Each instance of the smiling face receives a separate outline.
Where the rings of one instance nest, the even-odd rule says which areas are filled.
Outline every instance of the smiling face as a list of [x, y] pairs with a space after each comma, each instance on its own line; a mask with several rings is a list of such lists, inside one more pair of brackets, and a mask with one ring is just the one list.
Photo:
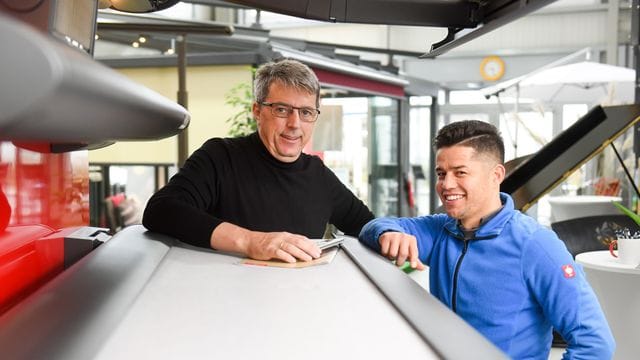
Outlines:
[[[298, 159], [304, 147], [310, 139], [313, 133], [315, 122], [304, 122], [300, 120], [298, 111], [294, 111], [286, 118], [280, 118], [273, 115], [271, 107], [255, 103], [253, 105], [253, 114], [258, 126], [258, 132], [261, 139], [268, 151], [277, 159], [283, 162], [293, 162]], [[315, 94], [299, 90], [291, 87], [287, 87], [277, 81], [270, 84], [268, 94], [264, 101], [267, 103], [278, 103], [290, 105], [296, 107], [307, 107], [315, 109], [317, 100]]]
[[438, 150], [436, 156], [436, 170], [437, 178], [436, 189], [447, 213], [452, 217], [460, 220], [464, 228], [471, 229], [479, 226], [481, 219], [497, 210], [502, 206], [499, 196], [500, 185], [505, 175], [505, 167], [486, 154], [479, 154], [471, 147], [460, 145], [454, 145], [449, 147], [444, 147]]

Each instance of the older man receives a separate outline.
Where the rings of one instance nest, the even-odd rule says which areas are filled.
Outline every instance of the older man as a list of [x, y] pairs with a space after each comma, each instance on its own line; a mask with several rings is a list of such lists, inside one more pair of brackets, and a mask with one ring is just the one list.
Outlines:
[[256, 259], [278, 259], [289, 262], [308, 261], [320, 256], [320, 250], [309, 238], [321, 238], [327, 224], [332, 224], [348, 235], [356, 236], [364, 224], [373, 218], [373, 214], [318, 158], [301, 152], [311, 138], [319, 114], [320, 86], [317, 78], [310, 68], [295, 60], [285, 59], [265, 64], [257, 70], [254, 83], [253, 115], [258, 127], [258, 132], [242, 138], [212, 138], [189, 157], [179, 172], [149, 200], [143, 219], [144, 226], [153, 231], [167, 234], [194, 245], [243, 254]]

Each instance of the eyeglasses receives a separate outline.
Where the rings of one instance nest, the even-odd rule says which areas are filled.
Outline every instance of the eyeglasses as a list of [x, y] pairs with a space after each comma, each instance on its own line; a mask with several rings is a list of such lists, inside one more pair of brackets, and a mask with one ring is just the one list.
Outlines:
[[292, 114], [294, 110], [297, 110], [300, 120], [306, 122], [315, 122], [317, 119], [320, 112], [319, 110], [314, 108], [308, 107], [294, 107], [294, 106], [282, 103], [277, 103], [261, 102], [260, 105], [271, 107], [271, 111], [274, 116], [280, 118], [288, 118]]

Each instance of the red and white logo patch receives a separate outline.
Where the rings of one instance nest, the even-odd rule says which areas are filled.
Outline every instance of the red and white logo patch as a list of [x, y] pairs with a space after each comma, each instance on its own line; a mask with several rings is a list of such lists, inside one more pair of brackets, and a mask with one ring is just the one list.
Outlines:
[[569, 264], [562, 266], [563, 273], [565, 278], [571, 278], [575, 277], [575, 271], [573, 267]]

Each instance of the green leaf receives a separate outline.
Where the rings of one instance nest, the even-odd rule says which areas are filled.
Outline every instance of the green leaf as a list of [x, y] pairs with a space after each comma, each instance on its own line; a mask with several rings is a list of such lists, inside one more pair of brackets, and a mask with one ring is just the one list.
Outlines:
[[640, 226], [640, 215], [637, 214], [623, 205], [617, 202], [612, 202], [614, 206], [615, 206], [622, 212], [631, 218], [635, 222]]
[[254, 121], [252, 113], [253, 98], [252, 87], [251, 83], [240, 83], [230, 89], [228, 93], [224, 95], [225, 103], [226, 104], [238, 109], [236, 113], [227, 119], [225, 121], [231, 124], [229, 135], [235, 137], [244, 136], [252, 133], [257, 130], [257, 123]]

